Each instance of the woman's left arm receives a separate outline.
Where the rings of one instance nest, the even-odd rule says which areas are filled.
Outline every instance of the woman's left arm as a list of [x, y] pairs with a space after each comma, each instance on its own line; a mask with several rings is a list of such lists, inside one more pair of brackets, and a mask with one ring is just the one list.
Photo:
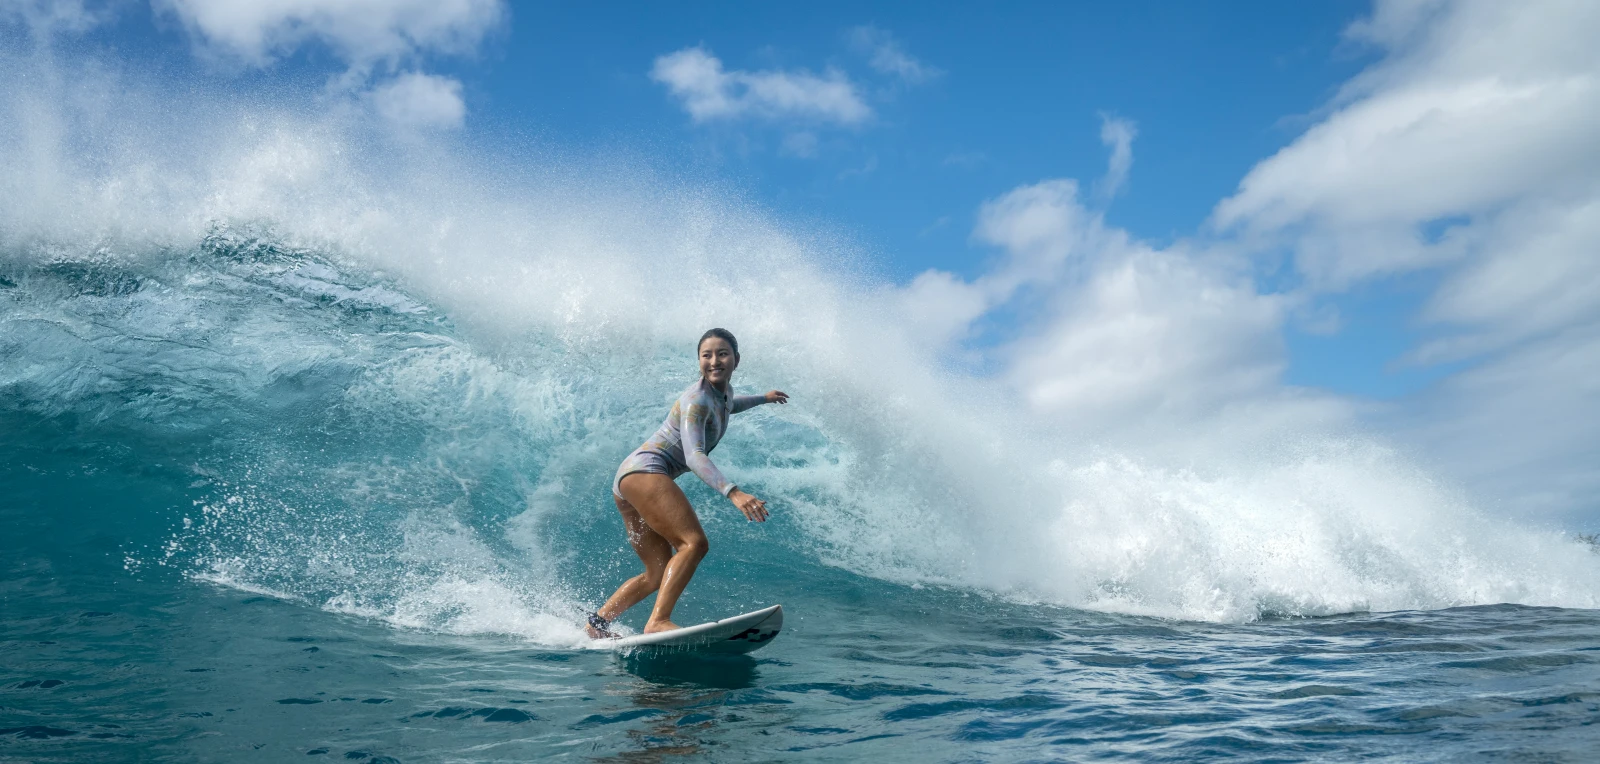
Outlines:
[[788, 395], [781, 391], [774, 390], [760, 395], [735, 396], [729, 400], [729, 414], [739, 413], [764, 403], [787, 403]]

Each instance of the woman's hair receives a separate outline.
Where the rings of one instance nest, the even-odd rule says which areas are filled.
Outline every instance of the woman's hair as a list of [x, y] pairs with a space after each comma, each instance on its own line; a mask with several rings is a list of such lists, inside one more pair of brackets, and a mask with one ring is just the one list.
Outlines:
[[697, 344], [697, 355], [700, 348], [706, 340], [714, 337], [722, 339], [727, 342], [736, 358], [739, 358], [738, 342], [732, 333], [725, 329], [719, 327], [710, 329], [704, 333]]

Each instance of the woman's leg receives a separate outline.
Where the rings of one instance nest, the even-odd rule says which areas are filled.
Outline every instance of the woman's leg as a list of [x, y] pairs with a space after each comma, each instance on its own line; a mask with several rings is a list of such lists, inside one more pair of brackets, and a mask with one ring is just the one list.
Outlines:
[[619, 487], [628, 504], [635, 508], [645, 524], [675, 550], [666, 564], [660, 577], [657, 598], [645, 632], [649, 633], [679, 628], [671, 620], [671, 615], [677, 601], [709, 548], [708, 543], [697, 516], [681, 490], [672, 479], [665, 475], [649, 473], [633, 473], [622, 478]]
[[[614, 496], [616, 505], [624, 520], [627, 536], [634, 550], [645, 566], [645, 572], [624, 582], [597, 612], [600, 617], [608, 621], [613, 620], [658, 589], [665, 569], [672, 555], [672, 549], [668, 542], [647, 525], [633, 506], [625, 500]], [[603, 636], [590, 625], [585, 628], [593, 639]]]

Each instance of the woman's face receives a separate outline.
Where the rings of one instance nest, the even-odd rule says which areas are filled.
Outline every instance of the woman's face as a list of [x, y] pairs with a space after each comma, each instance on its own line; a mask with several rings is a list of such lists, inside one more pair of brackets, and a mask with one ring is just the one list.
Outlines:
[[737, 365], [737, 358], [728, 342], [719, 337], [710, 337], [701, 342], [699, 350], [699, 369], [704, 379], [714, 385], [721, 386], [727, 384]]

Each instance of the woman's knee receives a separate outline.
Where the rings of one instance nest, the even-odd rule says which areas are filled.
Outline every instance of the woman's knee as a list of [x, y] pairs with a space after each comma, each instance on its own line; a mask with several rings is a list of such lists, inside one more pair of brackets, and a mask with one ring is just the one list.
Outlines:
[[703, 558], [709, 551], [709, 542], [703, 534], [694, 534], [685, 537], [675, 549], [676, 554], [687, 554], [697, 558]]

